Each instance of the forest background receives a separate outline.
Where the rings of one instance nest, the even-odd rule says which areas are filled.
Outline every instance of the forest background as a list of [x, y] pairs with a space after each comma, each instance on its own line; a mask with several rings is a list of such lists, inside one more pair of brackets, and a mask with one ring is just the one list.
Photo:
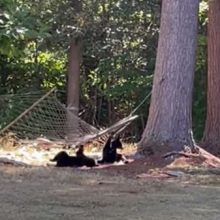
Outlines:
[[[0, 94], [32, 92], [56, 87], [60, 90], [59, 97], [62, 102], [66, 102], [67, 73], [69, 49], [72, 39], [80, 39], [82, 43], [82, 57], [80, 70], [80, 111], [84, 111], [82, 117], [89, 123], [99, 127], [107, 127], [130, 113], [151, 91], [156, 58], [161, 7], [161, 1], [141, 0], [105, 0], [101, 1], [95, 0], [66, 0], [62, 1], [48, 0], [3, 0], [0, 4]], [[200, 1], [198, 40], [193, 99], [193, 130], [195, 139], [199, 141], [202, 137], [205, 123], [206, 108], [207, 60], [207, 1]], [[138, 110], [139, 117], [133, 126], [126, 129], [125, 137], [133, 141], [139, 141], [146, 124], [150, 100], [149, 98]], [[11, 103], [10, 109], [15, 108], [21, 100], [17, 100]], [[7, 117], [0, 118], [0, 128], [7, 121]]]

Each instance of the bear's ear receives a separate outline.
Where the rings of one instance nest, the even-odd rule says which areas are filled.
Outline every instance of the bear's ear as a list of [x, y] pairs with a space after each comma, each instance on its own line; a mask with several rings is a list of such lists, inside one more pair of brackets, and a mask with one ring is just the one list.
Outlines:
[[120, 135], [118, 135], [114, 137], [114, 142], [116, 143], [120, 142]]

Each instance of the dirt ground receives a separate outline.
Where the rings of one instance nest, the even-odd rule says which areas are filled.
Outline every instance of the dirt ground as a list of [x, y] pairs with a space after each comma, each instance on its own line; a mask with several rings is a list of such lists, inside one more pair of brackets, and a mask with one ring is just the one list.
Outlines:
[[174, 219], [181, 220], [220, 220], [220, 176], [201, 173], [197, 176], [191, 175], [178, 178], [155, 179], [141, 178], [131, 178], [119, 174], [113, 175], [113, 171], [109, 176], [106, 171], [90, 169], [84, 170], [69, 168], [41, 167], [17, 167], [15, 166], [0, 166], [0, 219], [5, 220], [12, 220], [16, 219], [23, 220], [61, 220], [75, 219], [80, 220], [88, 219], [91, 220], [143, 220], [170, 220]]
[[[31, 145], [15, 147], [2, 144], [0, 151], [0, 177], [0, 220], [69, 220], [85, 220], [189, 220], [220, 220], [220, 168], [196, 167], [193, 158], [193, 167], [182, 167], [186, 164], [191, 164], [191, 161], [181, 158], [171, 165], [169, 161], [153, 157], [144, 161], [140, 159], [125, 165], [119, 164], [94, 168], [56, 168], [53, 163], [48, 166], [49, 159], [62, 149], [51, 148], [51, 149]], [[100, 157], [100, 153], [94, 152], [92, 150], [86, 153], [95, 158]], [[131, 154], [136, 150], [132, 147], [126, 146], [126, 150], [125, 154]], [[16, 164], [7, 164], [7, 159], [24, 163], [28, 165]], [[75, 152], [68, 150], [71, 155]]]

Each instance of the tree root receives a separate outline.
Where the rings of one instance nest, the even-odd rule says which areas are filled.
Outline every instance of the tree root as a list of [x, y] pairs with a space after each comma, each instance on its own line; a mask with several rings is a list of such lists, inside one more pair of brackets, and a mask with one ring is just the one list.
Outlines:
[[200, 160], [201, 164], [205, 164], [206, 166], [215, 167], [220, 167], [220, 158], [217, 157], [206, 151], [200, 147], [196, 145], [196, 151], [191, 152], [187, 150], [185, 152], [184, 150], [179, 152], [180, 151], [172, 151], [167, 153], [162, 156], [162, 158], [166, 159], [170, 157], [177, 156], [181, 157], [185, 157], [187, 161], [192, 160], [190, 161], [194, 161], [198, 163], [199, 163]]

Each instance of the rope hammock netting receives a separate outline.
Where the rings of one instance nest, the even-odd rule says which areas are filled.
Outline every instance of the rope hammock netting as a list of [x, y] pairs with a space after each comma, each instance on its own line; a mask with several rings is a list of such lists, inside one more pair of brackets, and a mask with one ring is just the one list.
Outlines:
[[129, 115], [106, 129], [100, 130], [89, 124], [74, 114], [64, 105], [59, 101], [56, 95], [56, 90], [52, 88], [48, 93], [44, 94], [42, 92], [8, 95], [4, 95], [0, 96], [0, 104], [1, 108], [0, 113], [0, 124], [2, 127], [0, 131], [0, 135], [11, 131], [14, 134], [20, 139], [36, 140], [37, 138], [42, 137], [46, 138], [52, 141], [57, 141], [69, 144], [73, 144], [75, 145], [82, 144], [112, 132], [116, 133], [120, 132], [135, 119], [139, 116], [133, 115], [134, 111]]

